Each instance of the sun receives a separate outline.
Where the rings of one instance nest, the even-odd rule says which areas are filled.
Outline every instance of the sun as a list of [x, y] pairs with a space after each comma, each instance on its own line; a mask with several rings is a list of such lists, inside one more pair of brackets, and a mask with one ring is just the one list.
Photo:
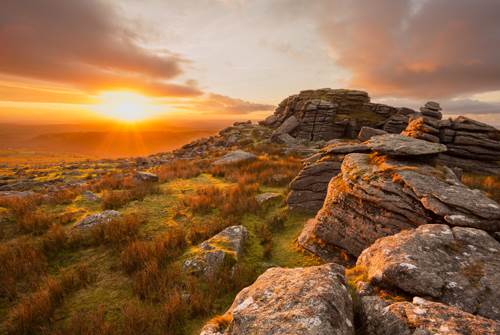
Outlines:
[[156, 106], [151, 98], [131, 91], [107, 91], [99, 94], [98, 98], [98, 102], [93, 109], [97, 112], [105, 116], [118, 120], [126, 122], [134, 122], [144, 120], [152, 116], [157, 111], [158, 107]]

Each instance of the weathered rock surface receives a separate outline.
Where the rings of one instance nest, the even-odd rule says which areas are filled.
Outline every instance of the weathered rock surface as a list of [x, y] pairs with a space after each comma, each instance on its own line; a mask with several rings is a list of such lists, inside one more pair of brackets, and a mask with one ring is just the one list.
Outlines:
[[230, 152], [218, 159], [212, 164], [215, 165], [221, 165], [234, 164], [251, 161], [256, 159], [256, 155], [255, 155], [251, 153], [240, 150], [236, 150], [231, 152]]
[[496, 335], [500, 333], [500, 323], [493, 320], [488, 319], [465, 312], [457, 308], [440, 303], [430, 301], [417, 297], [413, 298], [413, 302], [399, 302], [391, 304], [385, 302], [377, 296], [368, 296], [360, 298], [361, 304], [361, 333], [368, 335], [422, 335], [426, 334], [473, 335]]
[[139, 181], [142, 182], [157, 182], [159, 181], [159, 177], [155, 174], [147, 172], [142, 171], [139, 171], [135, 174], [134, 178]]
[[[278, 134], [288, 133], [295, 138], [311, 141], [327, 140], [338, 138], [355, 138], [363, 126], [374, 127], [384, 123], [389, 117], [398, 113], [398, 109], [390, 106], [370, 102], [368, 94], [362, 91], [339, 89], [327, 89], [301, 91], [298, 95], [292, 95], [281, 102], [273, 115], [264, 120], [261, 124], [274, 128]], [[406, 127], [407, 122], [402, 128]]]
[[382, 238], [361, 253], [357, 261], [357, 266], [366, 270], [368, 280], [373, 284], [383, 287], [400, 290], [408, 294], [420, 296], [428, 296], [447, 304], [457, 307], [469, 313], [478, 314], [491, 319], [500, 320], [500, 243], [484, 231], [472, 228], [456, 227], [451, 228], [447, 225], [435, 224], [421, 226], [414, 230], [406, 230], [395, 235]]
[[460, 183], [451, 170], [445, 167], [437, 167], [413, 160], [405, 161], [384, 156], [355, 153], [345, 156], [341, 169], [341, 173], [331, 180], [328, 187], [328, 193], [323, 206], [312, 223], [299, 239], [303, 247], [313, 252], [330, 244], [343, 248], [351, 254], [357, 256], [380, 237], [394, 234], [402, 230], [429, 223], [446, 223], [450, 225], [479, 228], [491, 232], [500, 231], [500, 206], [480, 191], [471, 189]]
[[287, 199], [287, 204], [291, 210], [299, 210], [309, 212], [316, 212], [322, 207], [327, 191], [329, 181], [340, 172], [341, 163], [347, 153], [356, 152], [364, 152], [370, 149], [358, 142], [351, 141], [349, 142], [343, 141], [333, 143], [328, 145], [319, 152], [305, 161], [303, 168], [290, 184], [290, 192]]
[[359, 132], [357, 137], [358, 139], [359, 140], [363, 142], [369, 140], [372, 136], [387, 134], [387, 131], [380, 129], [373, 128], [369, 127], [361, 127], [360, 132]]
[[313, 335], [347, 334], [354, 334], [352, 301], [347, 289], [342, 267], [335, 264], [328, 264], [320, 266], [301, 268], [271, 268], [264, 273], [250, 286], [242, 290], [237, 296], [227, 313], [233, 317], [226, 329], [218, 329], [212, 324], [207, 324], [201, 334], [223, 334], [230, 335], [249, 334], [262, 335], [309, 334]]
[[113, 220], [118, 218], [121, 216], [120, 212], [113, 210], [106, 210], [99, 213], [92, 214], [87, 216], [75, 224], [74, 228], [79, 228], [83, 229], [85, 228], [89, 228], [96, 225], [109, 223]]
[[100, 197], [92, 191], [87, 190], [83, 192], [82, 193], [82, 197], [87, 201], [96, 202], [100, 200]]
[[469, 172], [482, 173], [489, 173], [500, 174], [500, 130], [480, 122], [461, 116], [454, 119], [444, 120], [436, 120], [425, 116], [412, 120], [402, 134], [408, 136], [446, 145], [448, 150], [442, 160], [451, 167], [459, 167]]
[[244, 244], [248, 236], [248, 231], [243, 225], [227, 227], [222, 231], [209, 239], [203, 242], [193, 249], [189, 254], [183, 265], [184, 270], [191, 273], [208, 277], [215, 276], [224, 265], [233, 265], [239, 258], [243, 250]]
[[410, 156], [433, 155], [443, 152], [447, 150], [446, 146], [441, 144], [428, 142], [397, 134], [386, 134], [384, 135], [380, 135], [374, 136], [364, 143], [367, 146], [373, 151], [390, 156]]
[[277, 200], [282, 198], [282, 195], [279, 193], [270, 192], [266, 192], [266, 193], [257, 194], [255, 198], [258, 204], [263, 205]]

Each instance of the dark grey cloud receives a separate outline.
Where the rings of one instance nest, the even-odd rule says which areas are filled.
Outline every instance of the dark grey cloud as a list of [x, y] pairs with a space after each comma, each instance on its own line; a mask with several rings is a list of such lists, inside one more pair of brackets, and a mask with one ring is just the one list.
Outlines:
[[[422, 98], [442, 98], [500, 89], [500, 0], [384, 0], [374, 1], [352, 0], [324, 0], [321, 6], [314, 5], [313, 12], [318, 21], [319, 30], [331, 48], [338, 64], [352, 71], [352, 86], [369, 90], [374, 94]], [[301, 8], [297, 4], [294, 8]]]
[[201, 93], [195, 86], [175, 84], [169, 81], [182, 73], [182, 63], [187, 62], [175, 54], [165, 52], [159, 54], [140, 46], [140, 36], [132, 30], [116, 8], [101, 0], [3, 0], [0, 6], [0, 74], [12, 75], [68, 84], [89, 90], [97, 90], [113, 88], [129, 88], [143, 90], [151, 94], [170, 96], [182, 96], [197, 95]]

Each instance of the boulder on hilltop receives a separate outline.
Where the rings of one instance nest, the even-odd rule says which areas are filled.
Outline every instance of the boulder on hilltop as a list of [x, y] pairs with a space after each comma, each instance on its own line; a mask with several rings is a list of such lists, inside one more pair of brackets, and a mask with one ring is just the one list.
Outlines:
[[232, 265], [237, 262], [243, 251], [244, 244], [248, 236], [248, 230], [243, 226], [231, 226], [226, 228], [217, 234], [192, 249], [183, 263], [183, 269], [187, 272], [208, 277], [214, 276], [221, 270], [224, 265]]
[[365, 271], [367, 280], [375, 285], [400, 291], [416, 296], [427, 296], [470, 313], [500, 321], [500, 243], [484, 231], [475, 228], [451, 227], [439, 224], [421, 225], [417, 229], [403, 231], [397, 234], [379, 239], [372, 245], [362, 252], [356, 263], [357, 267]]
[[324, 264], [326, 265], [302, 268], [271, 268], [263, 274], [250, 286], [239, 292], [226, 314], [230, 319], [229, 325], [221, 325], [210, 321], [202, 330], [201, 335], [221, 335], [266, 334], [283, 335], [287, 334], [320, 335], [340, 334], [345, 335], [354, 335], [353, 304], [344, 276], [344, 268], [335, 264]]

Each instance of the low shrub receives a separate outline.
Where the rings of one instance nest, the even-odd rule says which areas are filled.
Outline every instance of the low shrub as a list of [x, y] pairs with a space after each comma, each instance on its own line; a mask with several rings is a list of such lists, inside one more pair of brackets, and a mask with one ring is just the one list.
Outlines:
[[48, 277], [42, 288], [31, 294], [25, 297], [15, 306], [9, 311], [6, 320], [7, 333], [12, 335], [37, 333], [44, 324], [48, 323], [55, 310], [62, 302], [65, 295], [81, 287], [90, 283], [92, 277], [86, 265], [80, 264], [74, 268], [64, 271], [56, 278], [52, 277]]
[[144, 219], [142, 219], [138, 213], [129, 213], [114, 219], [107, 223], [99, 224], [94, 226], [89, 229], [92, 240], [95, 244], [104, 244], [121, 245], [134, 239], [137, 237], [140, 225], [144, 223]]
[[21, 215], [16, 218], [16, 225], [21, 232], [27, 233], [40, 234], [46, 231], [51, 225], [57, 221], [57, 217], [55, 214], [49, 213], [39, 208], [35, 210], [25, 212]]
[[128, 186], [130, 188], [118, 190], [104, 190], [102, 197], [102, 207], [104, 210], [109, 209], [118, 209], [122, 207], [128, 203], [132, 201], [142, 201], [146, 196], [160, 193], [160, 189], [158, 185], [154, 183], [146, 182], [134, 182], [133, 184]]
[[17, 296], [20, 286], [25, 291], [27, 290], [25, 286], [34, 287], [41, 277], [46, 273], [47, 267], [47, 261], [46, 257], [33, 240], [27, 237], [23, 237], [6, 243], [0, 243], [0, 297], [5, 297], [11, 300]]
[[206, 163], [202, 161], [188, 160], [174, 160], [162, 165], [155, 170], [155, 172], [158, 176], [161, 182], [167, 182], [179, 178], [186, 179], [195, 177], [201, 174], [206, 167]]
[[121, 254], [121, 260], [123, 269], [129, 274], [135, 272], [150, 260], [155, 260], [162, 266], [167, 263], [175, 257], [179, 256], [187, 245], [185, 232], [181, 229], [173, 226], [172, 228], [156, 237], [151, 241], [131, 241]]

